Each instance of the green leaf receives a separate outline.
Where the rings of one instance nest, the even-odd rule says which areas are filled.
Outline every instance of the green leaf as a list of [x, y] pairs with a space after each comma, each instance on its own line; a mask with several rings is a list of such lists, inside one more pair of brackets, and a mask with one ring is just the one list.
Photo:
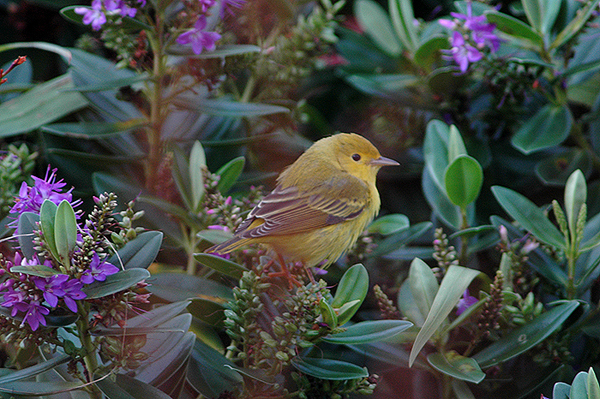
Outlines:
[[14, 273], [21, 273], [34, 276], [46, 278], [57, 274], [61, 274], [60, 272], [50, 267], [42, 265], [32, 265], [30, 266], [15, 266], [11, 267], [10, 271]]
[[229, 231], [222, 230], [218, 229], [209, 229], [207, 230], [203, 230], [198, 233], [197, 236], [213, 244], [219, 244], [233, 238], [233, 234]]
[[555, 399], [569, 399], [570, 390], [571, 386], [567, 384], [562, 382], [556, 382], [553, 388], [552, 398]]
[[48, 381], [38, 382], [22, 381], [0, 384], [0, 392], [10, 393], [12, 398], [19, 395], [35, 396], [36, 397], [49, 395], [81, 389], [84, 387], [83, 382], [59, 381]]
[[600, 399], [600, 385], [594, 371], [592, 367], [590, 367], [588, 371], [587, 386], [588, 399]]
[[219, 169], [216, 173], [220, 177], [217, 185], [217, 189], [222, 193], [227, 193], [231, 187], [235, 184], [242, 172], [244, 168], [245, 164], [245, 159], [242, 155], [228, 162]]
[[403, 246], [407, 245], [432, 228], [432, 222], [421, 222], [392, 234], [380, 242], [377, 247], [372, 253], [371, 256], [375, 257], [385, 255], [401, 249]]
[[440, 188], [435, 182], [428, 169], [424, 169], [422, 177], [422, 186], [425, 197], [437, 217], [445, 224], [458, 231], [462, 225], [462, 217], [460, 208], [452, 203], [448, 197], [444, 188]]
[[439, 285], [435, 276], [432, 270], [425, 262], [418, 258], [415, 258], [411, 263], [409, 271], [408, 280], [412, 296], [419, 310], [421, 315], [425, 316], [429, 314], [432, 305], [439, 289]]
[[416, 84], [418, 80], [415, 75], [403, 74], [363, 74], [365, 75], [353, 74], [345, 77], [346, 81], [360, 91], [368, 95], [376, 97], [381, 97], [385, 99], [401, 100], [412, 85]]
[[83, 287], [82, 291], [87, 294], [87, 299], [95, 299], [114, 294], [118, 292], [123, 291], [150, 277], [150, 273], [146, 269], [136, 268], [132, 268], [107, 276], [105, 281], [96, 281]]
[[369, 286], [369, 277], [366, 268], [361, 264], [355, 264], [346, 271], [339, 282], [336, 292], [331, 305], [335, 309], [339, 309], [349, 302], [358, 301], [353, 306], [338, 314], [338, 324], [343, 325], [351, 319], [363, 302], [367, 294]]
[[195, 54], [190, 46], [185, 46], [173, 45], [167, 48], [167, 52], [170, 54], [189, 57], [195, 59], [200, 59], [221, 58], [229, 56], [233, 56], [256, 53], [260, 53], [261, 49], [259, 46], [246, 44], [232, 44], [220, 46], [213, 51], [204, 51], [200, 54]]
[[192, 205], [192, 210], [194, 213], [198, 213], [201, 207], [204, 194], [204, 168], [206, 168], [206, 159], [204, 150], [199, 141], [196, 141], [193, 146], [190, 154], [189, 167], [188, 171], [190, 176]]
[[42, 203], [40, 210], [40, 226], [46, 243], [52, 254], [57, 260], [59, 259], [56, 245], [55, 230], [55, 219], [56, 215], [57, 205], [47, 199]]
[[532, 27], [538, 32], [545, 36], [549, 33], [556, 20], [559, 11], [561, 7], [561, 1], [530, 0], [522, 0], [522, 4], [526, 15]]
[[1, 52], [23, 48], [34, 48], [46, 51], [52, 52], [61, 56], [66, 63], [70, 63], [72, 59], [72, 52], [66, 48], [55, 44], [44, 42], [16, 42], [0, 45], [0, 52]]
[[96, 384], [105, 395], [110, 399], [124, 399], [128, 398], [137, 399], [171, 399], [171, 397], [159, 389], [153, 386], [123, 374], [116, 374], [114, 382], [112, 377], [104, 378], [100, 379]]
[[390, 214], [379, 218], [372, 223], [368, 228], [369, 233], [377, 233], [386, 236], [407, 229], [410, 225], [408, 217], [402, 214]]
[[0, 387], [4, 387], [8, 383], [14, 382], [33, 377], [37, 375], [52, 369], [62, 364], [64, 364], [70, 361], [71, 357], [65, 354], [60, 354], [51, 359], [26, 368], [22, 369], [0, 377]]
[[243, 266], [231, 261], [225, 259], [219, 256], [207, 253], [195, 253], [193, 258], [203, 265], [211, 268], [223, 274], [234, 278], [239, 280], [242, 276], [243, 273], [249, 270]]
[[137, 74], [135, 75], [126, 77], [111, 79], [103, 80], [98, 82], [94, 82], [86, 85], [79, 85], [73, 88], [69, 89], [65, 89], [65, 91], [75, 91], [80, 93], [89, 92], [99, 92], [109, 90], [119, 89], [125, 87], [130, 86], [136, 83], [146, 81], [152, 78], [147, 74]]
[[412, 365], [421, 350], [430, 338], [437, 333], [440, 327], [447, 322], [447, 317], [458, 302], [464, 291], [475, 277], [480, 273], [479, 271], [459, 266], [452, 265], [448, 269], [441, 283], [426, 320], [416, 338], [410, 354], [409, 365]]
[[103, 138], [115, 135], [123, 134], [140, 127], [145, 126], [146, 121], [142, 119], [133, 119], [128, 121], [118, 122], [90, 122], [68, 123], [55, 123], [47, 125], [41, 127], [40, 130], [44, 132], [54, 134], [63, 137], [67, 137], [83, 139], [88, 139]]
[[585, 178], [581, 170], [575, 170], [568, 179], [565, 187], [564, 196], [564, 202], [568, 224], [571, 236], [571, 242], [574, 242], [577, 230], [577, 221], [579, 214], [582, 205], [586, 203], [587, 197], [587, 187]]
[[74, 248], [75, 248], [77, 236], [77, 224], [74, 210], [71, 205], [67, 200], [62, 200], [56, 211], [54, 230], [54, 235], [56, 243], [57, 252], [61, 260], [66, 261], [70, 259], [70, 255]]
[[420, 46], [415, 53], [414, 58], [414, 62], [422, 68], [429, 70], [434, 65], [435, 61], [439, 59], [441, 55], [441, 50], [450, 49], [449, 41], [447, 36], [433, 36]]
[[541, 161], [536, 164], [535, 169], [537, 177], [541, 180], [544, 185], [564, 187], [569, 176], [577, 169], [581, 169], [584, 175], [590, 175], [592, 171], [592, 162], [588, 152], [578, 148], [570, 148], [563, 151], [557, 151], [549, 156], [545, 156]]
[[449, 164], [450, 131], [450, 127], [442, 121], [436, 120], [431, 120], [426, 127], [426, 132], [423, 147], [423, 152], [425, 161], [425, 165], [429, 174], [433, 181], [439, 189], [444, 190], [444, 180], [445, 172]]
[[0, 104], [0, 139], [31, 131], [87, 106], [88, 102], [81, 94], [74, 92], [67, 92], [63, 90], [74, 87], [71, 75], [63, 75], [44, 83], [37, 85], [32, 89], [9, 101]]
[[473, 158], [467, 155], [461, 155], [454, 159], [447, 169], [445, 175], [445, 186], [448, 197], [453, 204], [465, 209], [467, 205], [475, 201], [479, 195], [483, 182], [483, 171], [479, 163]]
[[534, 347], [560, 328], [562, 324], [572, 313], [579, 305], [579, 301], [567, 301], [558, 305], [537, 317], [527, 324], [515, 329], [503, 337], [472, 356], [482, 368], [487, 368], [506, 361], [515, 357]]
[[174, 100], [174, 104], [182, 108], [194, 110], [211, 115], [231, 117], [255, 117], [275, 114], [280, 113], [290, 113], [289, 109], [284, 107], [270, 104], [250, 103], [223, 100], [203, 99], [185, 99], [179, 98]]
[[37, 225], [40, 221], [39, 215], [32, 212], [24, 212], [19, 216], [18, 225], [18, 234], [19, 232], [18, 240], [21, 251], [26, 258], [32, 259], [36, 252], [34, 248], [34, 230], [39, 230]]
[[498, 202], [507, 213], [525, 229], [534, 234], [538, 239], [547, 244], [565, 250], [565, 238], [560, 232], [541, 210], [532, 202], [528, 199], [520, 194], [507, 188], [497, 186], [493, 186], [492, 191]]
[[569, 394], [569, 399], [588, 399], [587, 387], [588, 373], [582, 371], [577, 374], [573, 380]]
[[485, 373], [482, 372], [476, 361], [470, 358], [462, 356], [455, 352], [452, 351], [445, 354], [439, 353], [433, 353], [427, 356], [427, 360], [433, 368], [442, 373], [457, 379], [477, 384], [485, 378]]
[[332, 329], [338, 327], [338, 320], [336, 312], [326, 300], [325, 298], [321, 298], [319, 302], [319, 310], [324, 323], [328, 325]]
[[524, 154], [527, 154], [556, 146], [560, 144], [569, 136], [573, 122], [573, 117], [568, 105], [556, 106], [551, 104], [547, 104], [541, 108], [536, 114], [525, 122], [513, 136], [511, 140], [512, 145]]
[[294, 357], [291, 362], [291, 363], [296, 369], [305, 374], [324, 380], [349, 380], [368, 377], [369, 375], [366, 369], [350, 363], [338, 360], [318, 358], [308, 358]]
[[567, 42], [575, 35], [581, 31], [597, 7], [600, 2], [600, 0], [589, 0], [583, 7], [563, 30], [559, 33], [551, 44], [550, 49], [558, 48]]
[[414, 325], [410, 322], [401, 320], [376, 320], [360, 322], [347, 327], [346, 331], [336, 334], [331, 334], [323, 338], [324, 341], [336, 344], [361, 344], [388, 339], [404, 331]]
[[455, 125], [451, 125], [449, 129], [448, 142], [448, 150], [447, 148], [448, 155], [448, 159], [447, 163], [450, 164], [458, 157], [468, 155], [466, 149], [464, 142], [458, 130]]
[[487, 19], [489, 23], [495, 24], [498, 29], [503, 32], [518, 39], [524, 40], [530, 43], [532, 48], [543, 49], [543, 37], [535, 31], [527, 24], [509, 15], [495, 11], [491, 11], [485, 13]]
[[371, 0], [358, 0], [354, 5], [354, 13], [359, 23], [364, 30], [383, 51], [393, 57], [399, 56], [402, 50], [402, 46], [393, 28], [390, 20], [387, 14], [379, 4]]
[[121, 265], [123, 269], [141, 268], [145, 268], [149, 267], [156, 257], [161, 247], [163, 237], [163, 233], [158, 231], [147, 231], [140, 234], [134, 239], [130, 241], [114, 255], [109, 258], [107, 262], [117, 266]]
[[416, 51], [418, 43], [417, 32], [414, 22], [415, 18], [412, 6], [412, 2], [409, 0], [389, 0], [388, 5], [395, 30], [400, 40], [412, 55]]
[[211, 280], [187, 274], [170, 272], [172, 273], [160, 273], [154, 274], [150, 280], [151, 284], [147, 289], [154, 294], [170, 302], [175, 302], [198, 298], [208, 300], [219, 304], [221, 307], [226, 305], [227, 301], [233, 300], [232, 290], [226, 286]]

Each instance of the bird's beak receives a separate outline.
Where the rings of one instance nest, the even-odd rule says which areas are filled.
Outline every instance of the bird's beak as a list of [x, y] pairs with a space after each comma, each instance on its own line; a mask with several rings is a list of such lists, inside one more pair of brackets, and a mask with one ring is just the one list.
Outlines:
[[400, 164], [396, 161], [389, 158], [384, 157], [380, 156], [379, 158], [374, 159], [370, 161], [370, 164], [376, 166], [396, 166]]

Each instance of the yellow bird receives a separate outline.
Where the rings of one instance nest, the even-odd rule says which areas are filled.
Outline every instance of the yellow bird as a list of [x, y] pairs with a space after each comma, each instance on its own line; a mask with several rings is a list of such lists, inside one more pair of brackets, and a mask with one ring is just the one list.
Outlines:
[[396, 161], [381, 156], [378, 150], [366, 139], [356, 134], [340, 133], [317, 141], [278, 176], [276, 188], [262, 199], [250, 213], [243, 223], [237, 228], [232, 239], [211, 247], [204, 251], [220, 254], [228, 253], [250, 243], [261, 243], [270, 246], [278, 256], [284, 273], [289, 279], [290, 275], [285, 264], [285, 260], [293, 262], [301, 261], [306, 268], [324, 263], [321, 268], [331, 264], [353, 245], [380, 210], [380, 197], [375, 184], [377, 173], [382, 166], [399, 165]]

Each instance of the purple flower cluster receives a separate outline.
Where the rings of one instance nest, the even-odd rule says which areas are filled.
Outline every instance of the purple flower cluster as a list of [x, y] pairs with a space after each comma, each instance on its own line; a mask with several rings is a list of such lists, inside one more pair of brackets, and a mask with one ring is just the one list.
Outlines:
[[451, 49], [446, 51], [445, 58], [454, 60], [458, 65], [462, 73], [466, 72], [470, 63], [475, 63], [483, 58], [483, 50], [488, 49], [492, 52], [496, 52], [500, 45], [500, 38], [494, 34], [495, 25], [488, 23], [484, 15], [476, 16], [472, 16], [472, 7], [471, 2], [467, 2], [467, 14], [451, 13], [453, 20], [439, 20], [439, 24], [454, 31], [450, 39]]
[[216, 32], [209, 32], [205, 31], [207, 25], [206, 16], [200, 15], [193, 28], [188, 30], [180, 35], [177, 39], [177, 43], [184, 45], [191, 44], [192, 49], [195, 54], [200, 54], [205, 49], [212, 52], [216, 47], [216, 42], [221, 39], [221, 35]]
[[[76, 14], [83, 16], [83, 23], [87, 25], [91, 25], [94, 30], [99, 30], [107, 21], [107, 15], [119, 15], [122, 17], [134, 17], [138, 9], [130, 5], [124, 0], [92, 0], [91, 8], [85, 7], [78, 7], [74, 10]], [[136, 0], [137, 6], [143, 8], [146, 4], [146, 0]]]
[[[97, 281], [104, 281], [108, 275], [116, 274], [120, 270], [115, 266], [100, 259], [98, 254], [94, 253], [88, 266], [83, 270], [74, 269], [70, 274], [65, 273], [63, 268], [58, 272], [50, 260], [41, 261], [36, 257], [29, 259], [25, 258], [17, 252], [13, 261], [5, 261], [0, 266], [0, 277], [3, 281], [0, 285], [0, 306], [10, 309], [12, 318], [20, 314], [23, 318], [22, 324], [28, 323], [33, 331], [37, 330], [40, 325], [46, 325], [45, 316], [49, 314], [51, 309], [58, 307], [60, 300], [70, 311], [77, 312], [77, 305], [76, 301], [84, 299], [86, 295], [82, 290], [84, 285]], [[33, 176], [34, 185], [30, 187], [25, 183], [21, 186], [19, 194], [11, 211], [18, 216], [25, 212], [39, 213], [43, 202], [49, 200], [57, 204], [64, 200], [68, 201], [74, 206], [80, 205], [80, 200], [73, 201], [71, 191], [61, 192], [66, 184], [62, 180], [56, 181], [56, 169], [51, 170], [49, 166], [44, 179]], [[23, 273], [11, 270], [15, 266], [32, 267], [32, 271], [36, 270], [36, 273]], [[51, 269], [49, 277], [40, 277], [39, 269], [40, 265]], [[11, 224], [18, 223], [18, 219]]]

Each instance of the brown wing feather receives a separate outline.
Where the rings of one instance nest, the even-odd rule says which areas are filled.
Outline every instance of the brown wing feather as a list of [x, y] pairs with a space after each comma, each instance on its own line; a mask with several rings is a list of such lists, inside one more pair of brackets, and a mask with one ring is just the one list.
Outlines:
[[257, 238], [272, 235], [281, 235], [298, 233], [338, 223], [358, 217], [368, 203], [368, 188], [364, 182], [346, 174], [331, 179], [310, 192], [304, 192], [295, 187], [283, 188], [279, 186], [264, 198], [250, 213], [247, 219], [236, 231], [236, 236], [242, 239]]

